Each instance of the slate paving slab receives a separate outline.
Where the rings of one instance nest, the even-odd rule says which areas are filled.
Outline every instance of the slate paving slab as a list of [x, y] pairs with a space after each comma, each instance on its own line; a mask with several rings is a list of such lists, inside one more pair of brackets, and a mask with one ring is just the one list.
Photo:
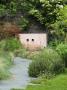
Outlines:
[[12, 75], [11, 79], [7, 80], [4, 80], [0, 81], [0, 90], [10, 90], [12, 88], [23, 88], [23, 89], [28, 85], [31, 80], [31, 79], [28, 74], [28, 69], [29, 65], [31, 62], [31, 60], [23, 59], [19, 57], [16, 57], [14, 60], [14, 65], [10, 70], [10, 71], [12, 74]]

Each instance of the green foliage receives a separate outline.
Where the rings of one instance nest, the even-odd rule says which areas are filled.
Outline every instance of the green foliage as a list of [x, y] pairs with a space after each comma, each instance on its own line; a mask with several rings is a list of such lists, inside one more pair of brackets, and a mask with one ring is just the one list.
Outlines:
[[9, 5], [9, 9], [10, 9], [12, 15], [15, 15], [17, 11], [17, 4], [13, 1], [11, 1]]
[[10, 74], [9, 71], [4, 70], [6, 69], [2, 70], [0, 68], [0, 80], [3, 80], [9, 78]]
[[13, 63], [12, 58], [10, 55], [10, 53], [8, 52], [1, 51], [0, 54], [0, 80], [6, 79], [10, 77], [10, 73], [9, 70], [8, 70]]
[[0, 50], [3, 51], [5, 44], [5, 40], [1, 40], [3, 41], [0, 41]]
[[15, 50], [14, 55], [19, 57], [26, 58], [27, 58], [27, 57], [29, 54], [27, 50], [23, 47], [17, 50]]
[[5, 5], [0, 4], [0, 17], [4, 15], [6, 13], [5, 10]]
[[[46, 29], [49, 34], [49, 39], [50, 37], [49, 41], [52, 40], [58, 40], [58, 37], [60, 41], [64, 41], [66, 35], [65, 33], [67, 30], [67, 12], [66, 14], [67, 8], [67, 1], [65, 0], [18, 0], [20, 1], [16, 0], [6, 0], [8, 1], [4, 0], [6, 1], [1, 0], [0, 3], [0, 14], [3, 18], [3, 16], [8, 17], [8, 15], [11, 19], [15, 17], [16, 18], [20, 18], [20, 22], [19, 20], [17, 20], [18, 24], [22, 30], [28, 30], [28, 27], [30, 27], [30, 23], [29, 25], [30, 20], [32, 21], [34, 17], [35, 24], [36, 23], [37, 25], [37, 21], [44, 29]], [[21, 17], [22, 16], [24, 17]], [[9, 21], [9, 18], [8, 19]]]
[[67, 6], [67, 0], [64, 0], [64, 4], [66, 4]]
[[35, 9], [33, 9], [29, 11], [29, 14], [33, 16], [39, 20], [42, 25], [44, 21], [44, 18], [41, 13], [41, 12]]
[[59, 16], [57, 17], [58, 19], [56, 22], [50, 25], [49, 25], [48, 29], [49, 27], [49, 40], [55, 41], [56, 40], [60, 42], [64, 42], [66, 37], [67, 31], [67, 11], [66, 13], [67, 9], [67, 6], [64, 6], [64, 8], [61, 8], [59, 11]]
[[25, 90], [58, 90], [56, 89], [61, 90], [67, 90], [67, 74], [65, 75], [66, 74], [62, 74], [60, 75], [59, 75], [56, 77], [49, 80], [46, 80], [43, 78], [38, 79], [38, 82], [40, 79], [40, 84], [30, 85], [29, 84]]
[[4, 50], [7, 51], [14, 51], [20, 48], [21, 46], [21, 44], [19, 40], [15, 38], [9, 38], [8, 40], [7, 38], [4, 46]]
[[57, 46], [57, 45], [61, 43], [61, 41], [56, 39], [54, 41], [54, 37], [52, 41], [49, 41], [49, 45], [48, 46], [53, 48], [54, 50]]
[[41, 53], [40, 51], [39, 55], [34, 58], [36, 60], [32, 62], [29, 67], [29, 75], [33, 77], [36, 77], [40, 75], [40, 74], [44, 74], [43, 73], [48, 75], [50, 73], [57, 74], [63, 72], [64, 68], [64, 65], [62, 60], [58, 54], [56, 54], [58, 53], [54, 51], [54, 50], [46, 48], [47, 49], [44, 49]]
[[[36, 20], [40, 22], [41, 24], [45, 24], [46, 25], [47, 24], [55, 21], [57, 16], [58, 11], [58, 7], [59, 9], [60, 5], [63, 5], [63, 0], [55, 0], [57, 1], [53, 0], [55, 1], [51, 0], [36, 0], [38, 1], [34, 0], [28, 0], [30, 1], [24, 0], [25, 1], [21, 0], [17, 1], [19, 0], [12, 0], [8, 3], [8, 7], [6, 3], [6, 6], [5, 4], [6, 10], [6, 11], [11, 12], [13, 12], [9, 14], [13, 14], [13, 13], [18, 11], [23, 12], [26, 16], [26, 14], [30, 16], [31, 15], [34, 17], [36, 17]], [[8, 11], [7, 7], [8, 8], [10, 9]], [[29, 12], [31, 13], [28, 13]]]
[[[2, 65], [5, 67], [3, 68], [9, 68], [13, 63], [12, 57], [10, 53], [6, 51], [7, 52], [3, 51], [0, 51], [0, 61], [1, 61], [6, 65]], [[5, 53], [6, 53], [6, 54], [5, 55]]]
[[3, 4], [9, 3], [11, 0], [0, 0], [0, 3]]
[[65, 63], [66, 68], [67, 66], [67, 44], [64, 44], [62, 43], [58, 45], [56, 49], [58, 53], [59, 54], [60, 54], [62, 58]]
[[[8, 38], [10, 39], [1, 40], [0, 45], [0, 49], [4, 54], [7, 53], [8, 54], [9, 53], [11, 57], [17, 56], [20, 57], [27, 58], [28, 55], [29, 57], [29, 52], [21, 45], [20, 41], [16, 38]], [[5, 57], [6, 57], [6, 56], [5, 55]], [[9, 59], [9, 56], [8, 57]]]
[[25, 30], [28, 28], [29, 22], [29, 21], [23, 17], [21, 17], [19, 22], [18, 23], [18, 24], [21, 28], [23, 33], [23, 30]]

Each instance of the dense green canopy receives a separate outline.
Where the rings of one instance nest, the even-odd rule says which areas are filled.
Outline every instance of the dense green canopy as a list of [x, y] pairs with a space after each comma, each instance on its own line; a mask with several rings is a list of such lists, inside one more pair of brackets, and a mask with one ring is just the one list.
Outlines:
[[[34, 18], [34, 21], [37, 25], [37, 21], [44, 29], [45, 31], [46, 29], [48, 33], [51, 38], [50, 38], [51, 40], [55, 39], [53, 40], [59, 39], [61, 38], [60, 42], [61, 41], [65, 41], [64, 40], [66, 36], [67, 26], [67, 0], [0, 0], [0, 17], [1, 21], [4, 17], [6, 17], [4, 18], [9, 17], [14, 20], [15, 16], [16, 17], [21, 19], [17, 21], [19, 22], [17, 22], [20, 27], [24, 30], [26, 30], [30, 25], [30, 19], [32, 22]], [[9, 18], [8, 19], [9, 21]], [[61, 37], [62, 35], [62, 38]]]

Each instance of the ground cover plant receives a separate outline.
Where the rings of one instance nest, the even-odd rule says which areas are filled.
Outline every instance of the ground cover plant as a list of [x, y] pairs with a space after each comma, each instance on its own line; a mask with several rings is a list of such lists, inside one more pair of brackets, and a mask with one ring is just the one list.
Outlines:
[[30, 64], [29, 69], [29, 75], [35, 77], [36, 77], [40, 74], [47, 74], [45, 73], [50, 74], [48, 73], [56, 74], [60, 73], [64, 71], [64, 64], [62, 58], [61, 58], [59, 54], [58, 56], [58, 53], [52, 49], [48, 48], [46, 48], [40, 52], [38, 56], [37, 54], [36, 57], [35, 57], [33, 62]]
[[66, 84], [67, 80], [67, 74], [65, 75], [62, 74], [52, 79], [48, 80], [41, 79], [43, 80], [41, 81], [40, 79], [40, 83], [42, 84], [37, 85], [39, 84], [33, 85], [29, 85], [26, 90], [67, 90], [67, 82]]

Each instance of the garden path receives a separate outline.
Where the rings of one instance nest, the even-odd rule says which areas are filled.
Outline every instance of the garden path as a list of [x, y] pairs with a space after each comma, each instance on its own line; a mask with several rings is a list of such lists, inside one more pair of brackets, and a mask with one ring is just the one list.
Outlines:
[[12, 74], [12, 75], [11, 79], [7, 80], [4, 80], [0, 81], [0, 90], [10, 90], [12, 88], [24, 88], [28, 85], [31, 80], [31, 79], [28, 75], [28, 69], [29, 65], [31, 62], [31, 60], [23, 59], [19, 57], [16, 57], [14, 60], [14, 64], [15, 64], [10, 70], [10, 71]]

